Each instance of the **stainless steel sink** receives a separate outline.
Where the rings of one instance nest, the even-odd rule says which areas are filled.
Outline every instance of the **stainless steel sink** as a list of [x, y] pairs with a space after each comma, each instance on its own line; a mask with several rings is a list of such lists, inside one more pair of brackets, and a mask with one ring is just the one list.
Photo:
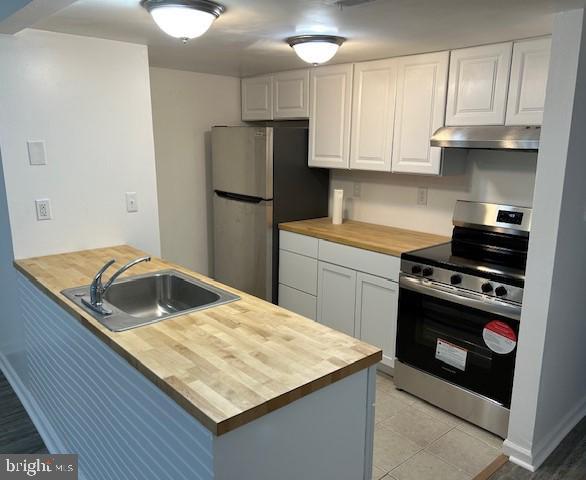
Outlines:
[[118, 332], [161, 321], [176, 316], [228, 303], [240, 299], [240, 297], [191, 277], [175, 270], [165, 270], [126, 278], [115, 282], [104, 296], [104, 302], [113, 313], [109, 315], [102, 315], [90, 309], [82, 303], [82, 298], [89, 294], [89, 286], [74, 288], [61, 291], [64, 295], [86, 311], [112, 331]]

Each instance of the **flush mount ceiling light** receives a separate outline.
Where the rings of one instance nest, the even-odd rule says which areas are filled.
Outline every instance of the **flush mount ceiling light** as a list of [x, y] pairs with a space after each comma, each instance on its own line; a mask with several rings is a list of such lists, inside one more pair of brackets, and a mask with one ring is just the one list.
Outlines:
[[173, 37], [181, 39], [185, 43], [189, 40], [203, 35], [210, 27], [216, 18], [225, 11], [225, 7], [219, 4], [209, 0], [142, 0], [141, 4], [151, 15], [156, 23], [164, 32]]
[[338, 49], [346, 39], [338, 36], [324, 35], [298, 35], [300, 36], [291, 37], [286, 40], [289, 45], [294, 49], [296, 53], [301, 59], [310, 64], [317, 65], [329, 61], [336, 53]]

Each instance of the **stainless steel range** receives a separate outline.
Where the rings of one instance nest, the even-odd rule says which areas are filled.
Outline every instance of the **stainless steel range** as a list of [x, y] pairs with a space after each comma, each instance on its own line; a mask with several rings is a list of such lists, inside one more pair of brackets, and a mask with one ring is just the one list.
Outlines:
[[401, 265], [395, 382], [398, 387], [505, 438], [507, 432], [522, 301], [532, 209], [505, 205], [458, 201], [454, 212], [452, 242], [403, 254], [401, 258]]

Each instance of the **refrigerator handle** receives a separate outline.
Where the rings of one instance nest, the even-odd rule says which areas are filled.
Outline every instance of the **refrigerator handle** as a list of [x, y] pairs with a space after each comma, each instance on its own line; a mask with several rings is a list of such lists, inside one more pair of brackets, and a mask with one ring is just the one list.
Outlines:
[[246, 195], [228, 192], [217, 190], [214, 191], [219, 197], [241, 202], [257, 204], [263, 201], [264, 199], [260, 197]]

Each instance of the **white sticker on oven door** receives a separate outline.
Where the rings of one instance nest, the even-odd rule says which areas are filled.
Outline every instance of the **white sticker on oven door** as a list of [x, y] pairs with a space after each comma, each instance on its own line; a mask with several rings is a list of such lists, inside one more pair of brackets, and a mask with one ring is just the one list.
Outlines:
[[488, 348], [494, 352], [500, 354], [509, 354], [515, 349], [517, 342], [517, 337], [513, 329], [508, 325], [502, 321], [494, 320], [485, 325], [483, 332], [483, 339]]
[[465, 371], [467, 356], [468, 351], [444, 340], [438, 338], [437, 342], [435, 358], [443, 362], [460, 370]]

